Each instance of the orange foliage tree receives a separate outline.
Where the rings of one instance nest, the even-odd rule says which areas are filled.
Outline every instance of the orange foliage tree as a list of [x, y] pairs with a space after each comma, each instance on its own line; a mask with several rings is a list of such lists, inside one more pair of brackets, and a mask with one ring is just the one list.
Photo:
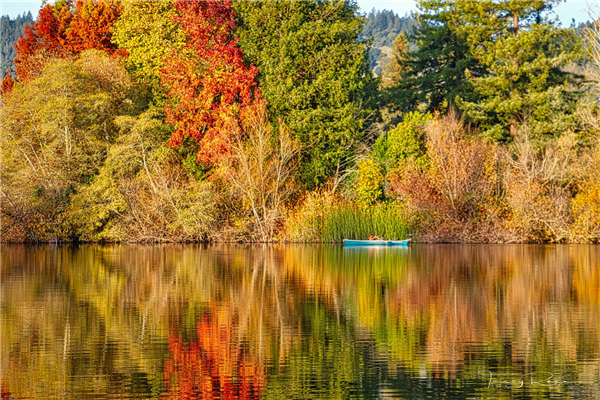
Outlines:
[[206, 315], [197, 321], [196, 332], [199, 338], [189, 343], [184, 343], [179, 335], [169, 335], [169, 343], [170, 359], [165, 362], [164, 375], [166, 390], [166, 399], [210, 399], [214, 398], [227, 399], [260, 399], [260, 391], [266, 384], [264, 368], [252, 357], [239, 339], [234, 327], [235, 319], [232, 312], [221, 312], [220, 308], [218, 313], [214, 312]]
[[161, 71], [162, 81], [168, 91], [168, 100], [166, 104], [167, 122], [173, 126], [174, 130], [169, 142], [170, 146], [181, 146], [185, 137], [190, 137], [199, 144], [197, 160], [209, 165], [230, 152], [230, 135], [241, 134], [242, 128], [240, 121], [246, 109], [253, 108], [260, 95], [255, 78], [259, 70], [254, 65], [246, 66], [242, 59], [242, 52], [233, 33], [236, 26], [235, 13], [232, 9], [230, 1], [208, 1], [196, 2], [179, 0], [173, 4], [177, 12], [176, 21], [187, 34], [188, 40], [181, 54], [174, 54], [166, 59], [165, 68]]
[[0, 92], [4, 95], [8, 93], [13, 89], [14, 85], [14, 81], [12, 78], [11, 74], [6, 74], [2, 81], [0, 85]]
[[77, 1], [76, 8], [69, 26], [66, 32], [68, 50], [77, 53], [90, 49], [96, 49], [106, 51], [110, 54], [117, 52], [118, 47], [111, 42], [111, 32], [113, 23], [118, 19], [124, 6], [119, 2], [113, 1]]
[[119, 52], [117, 45], [111, 43], [111, 26], [118, 19], [123, 6], [119, 2], [106, 0], [98, 1], [83, 1], [61, 0], [53, 4], [46, 4], [40, 11], [37, 19], [33, 26], [26, 26], [23, 34], [15, 44], [16, 55], [15, 64], [17, 77], [22, 80], [28, 80], [38, 75], [46, 60], [53, 57], [65, 58], [88, 49], [95, 49], [105, 51], [111, 54]]

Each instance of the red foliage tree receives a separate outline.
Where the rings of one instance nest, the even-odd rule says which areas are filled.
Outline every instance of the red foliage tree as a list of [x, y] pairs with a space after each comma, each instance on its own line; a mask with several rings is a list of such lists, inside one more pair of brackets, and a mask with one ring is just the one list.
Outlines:
[[255, 79], [258, 70], [254, 65], [246, 66], [242, 60], [242, 52], [232, 32], [236, 26], [235, 13], [232, 9], [230, 1], [189, 1], [179, 0], [173, 5], [178, 12], [176, 21], [189, 36], [182, 54], [174, 54], [166, 60], [166, 67], [161, 72], [163, 85], [168, 89], [168, 101], [166, 105], [167, 122], [173, 125], [175, 129], [168, 144], [179, 147], [186, 136], [194, 139], [199, 145], [197, 160], [209, 165], [230, 152], [228, 136], [238, 134], [242, 131], [240, 120], [246, 109], [254, 107], [260, 95]]
[[64, 58], [88, 49], [98, 49], [112, 54], [118, 51], [118, 47], [111, 42], [111, 26], [119, 16], [123, 6], [117, 1], [79, 1], [75, 4], [72, 0], [62, 0], [52, 4], [46, 4], [40, 11], [37, 19], [33, 26], [26, 26], [24, 32], [15, 44], [16, 56], [14, 61], [17, 77], [22, 80], [29, 80], [37, 75], [48, 58], [57, 57]]
[[71, 15], [71, 10], [72, 4], [69, 0], [54, 4], [46, 4], [39, 12], [37, 20], [32, 27], [27, 25], [24, 30], [24, 34], [20, 36], [15, 45], [16, 57], [14, 60], [17, 77], [22, 80], [28, 80], [34, 77], [40, 71], [45, 59], [52, 57], [65, 57], [65, 52], [64, 43], [66, 39], [64, 31], [60, 28], [68, 26]]

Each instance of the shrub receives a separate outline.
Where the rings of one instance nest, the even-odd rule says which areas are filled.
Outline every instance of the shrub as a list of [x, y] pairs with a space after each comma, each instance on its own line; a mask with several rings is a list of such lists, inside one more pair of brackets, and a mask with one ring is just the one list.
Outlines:
[[394, 169], [407, 160], [413, 160], [419, 165], [424, 167], [427, 163], [427, 159], [425, 143], [424, 125], [433, 118], [430, 113], [424, 114], [416, 112], [411, 112], [404, 115], [404, 120], [391, 130], [385, 135], [378, 138], [374, 146], [374, 155], [385, 164], [388, 169]]
[[388, 175], [390, 180], [390, 195], [404, 202], [411, 213], [420, 216], [423, 239], [430, 241], [473, 241], [482, 242], [498, 240], [498, 235], [491, 226], [497, 222], [496, 214], [497, 204], [497, 153], [494, 147], [486, 144], [479, 138], [469, 136], [461, 119], [451, 110], [446, 116], [434, 118], [424, 126], [427, 163], [423, 163], [414, 158], [397, 167]]
[[356, 183], [356, 193], [358, 202], [364, 206], [369, 206], [383, 198], [383, 184], [384, 178], [381, 167], [377, 163], [376, 161], [370, 158], [362, 159], [358, 166], [358, 177]]
[[596, 144], [595, 148], [591, 154], [582, 157], [585, 164], [582, 168], [582, 173], [578, 183], [578, 191], [576, 195], [572, 200], [572, 209], [574, 221], [571, 235], [574, 241], [581, 242], [600, 242], [600, 145]]
[[294, 181], [293, 176], [297, 169], [300, 146], [280, 119], [279, 124], [279, 129], [275, 132], [268, 118], [268, 113], [264, 104], [258, 104], [256, 110], [247, 114], [243, 122], [246, 138], [235, 134], [231, 139], [229, 146], [231, 150], [230, 156], [224, 157], [220, 163], [221, 173], [229, 187], [229, 193], [240, 200], [241, 212], [251, 219], [253, 226], [251, 230], [251, 236], [244, 239], [268, 242], [273, 239], [283, 216], [283, 208], [285, 203], [294, 192]]
[[516, 235], [518, 240], [535, 242], [550, 241], [564, 241], [570, 236], [570, 227], [573, 220], [570, 200], [572, 196], [569, 186], [573, 176], [573, 169], [575, 158], [575, 135], [564, 135], [557, 140], [536, 146], [531, 142], [529, 133], [526, 125], [522, 125], [515, 139], [512, 150], [505, 150], [503, 154], [503, 186], [506, 192], [505, 197], [512, 214], [507, 225]]

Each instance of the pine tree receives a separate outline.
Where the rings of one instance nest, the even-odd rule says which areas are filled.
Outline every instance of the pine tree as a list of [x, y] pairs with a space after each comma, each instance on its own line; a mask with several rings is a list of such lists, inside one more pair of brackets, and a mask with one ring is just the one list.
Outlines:
[[447, 0], [420, 0], [418, 4], [419, 11], [418, 20], [420, 27], [414, 34], [409, 36], [409, 40], [416, 45], [416, 49], [408, 53], [407, 60], [407, 70], [412, 71], [403, 81], [398, 83], [394, 89], [397, 97], [391, 101], [403, 109], [409, 109], [424, 108], [428, 110], [435, 110], [454, 103], [457, 97], [466, 98], [471, 98], [472, 88], [466, 77], [466, 71], [470, 70], [472, 75], [478, 76], [483, 73], [483, 69], [476, 57], [471, 54], [469, 45], [464, 34], [455, 29], [455, 25], [460, 17], [459, 1]]
[[527, 123], [532, 135], [536, 137], [555, 136], [575, 127], [574, 112], [577, 100], [581, 93], [577, 90], [582, 78], [564, 69], [570, 63], [576, 63], [581, 57], [581, 48], [574, 29], [561, 29], [551, 15], [552, 8], [558, 1], [527, 1], [507, 0], [499, 2], [489, 0], [477, 2], [460, 1], [461, 22], [455, 30], [468, 41], [472, 54], [477, 57], [486, 69], [486, 74], [476, 75], [467, 70], [467, 75], [477, 96], [477, 102], [467, 97], [458, 100], [459, 106], [469, 118], [481, 128], [484, 136], [494, 140], [507, 141], [512, 137], [518, 124]]
[[16, 54], [14, 47], [16, 42], [21, 34], [23, 34], [26, 25], [35, 23], [30, 11], [27, 14], [19, 15], [14, 19], [12, 19], [7, 16], [0, 17], [0, 54], [1, 62], [0, 71], [3, 77], [8, 73], [15, 75], [13, 58], [15, 58]]
[[390, 88], [399, 83], [406, 75], [408, 71], [408, 67], [406, 64], [407, 56], [409, 49], [408, 42], [404, 34], [400, 33], [394, 41], [393, 44], [392, 50], [388, 55], [382, 64], [381, 85], [384, 88]]

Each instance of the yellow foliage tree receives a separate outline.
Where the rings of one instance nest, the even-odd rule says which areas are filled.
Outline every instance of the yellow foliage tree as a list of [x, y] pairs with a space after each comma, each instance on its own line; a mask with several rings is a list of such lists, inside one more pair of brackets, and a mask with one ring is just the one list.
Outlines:
[[356, 184], [356, 192], [359, 203], [365, 206], [370, 206], [378, 200], [382, 198], [383, 194], [383, 188], [384, 176], [381, 168], [373, 158], [366, 158], [359, 163], [358, 170], [358, 178]]

